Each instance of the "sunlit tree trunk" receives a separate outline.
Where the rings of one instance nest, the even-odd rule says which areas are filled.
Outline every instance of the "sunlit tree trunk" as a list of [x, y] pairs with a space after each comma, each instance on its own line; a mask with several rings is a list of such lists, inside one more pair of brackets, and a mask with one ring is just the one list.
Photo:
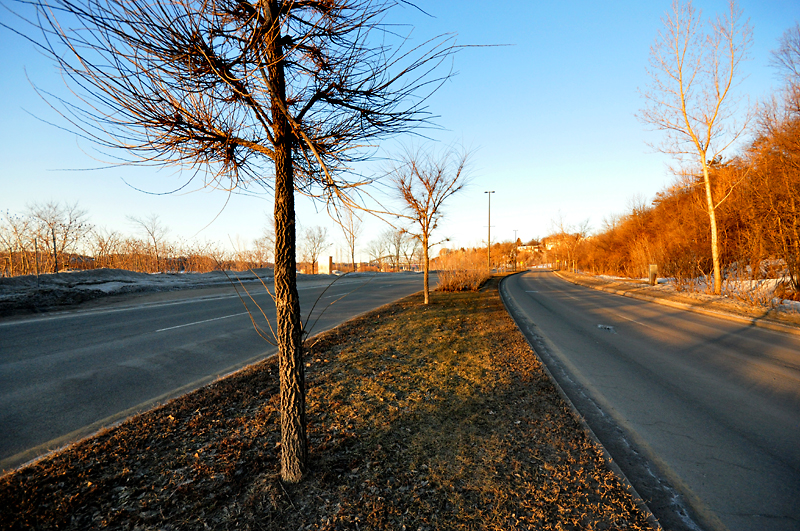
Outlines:
[[708, 168], [708, 164], [704, 157], [706, 153], [701, 153], [707, 212], [709, 217], [711, 246], [714, 280], [714, 294], [721, 294], [722, 279], [719, 250], [717, 221], [716, 220], [716, 210]]
[[427, 234], [423, 234], [423, 254], [424, 276], [424, 304], [429, 304], [429, 239]]
[[[281, 406], [281, 476], [284, 481], [295, 483], [301, 480], [306, 468], [307, 454], [304, 375], [302, 359], [302, 326], [298, 292], [296, 286], [296, 232], [292, 154], [292, 131], [282, 109], [286, 100], [283, 56], [280, 41], [280, 26], [271, 23], [267, 51], [269, 77], [274, 91], [272, 101], [273, 131], [275, 142], [275, 262], [274, 277], [278, 335]], [[272, 20], [276, 20], [279, 7], [278, 2], [274, 0], [268, 3]]]

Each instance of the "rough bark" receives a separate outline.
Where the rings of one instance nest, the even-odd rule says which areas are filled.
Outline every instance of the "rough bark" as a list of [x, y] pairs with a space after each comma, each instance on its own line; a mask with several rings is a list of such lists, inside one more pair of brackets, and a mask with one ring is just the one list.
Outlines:
[[[284, 481], [294, 483], [301, 480], [306, 468], [307, 454], [304, 372], [302, 360], [302, 327], [298, 292], [296, 288], [296, 229], [294, 199], [294, 183], [292, 157], [292, 132], [287, 119], [282, 110], [286, 97], [283, 56], [278, 25], [272, 24], [270, 30], [273, 34], [268, 39], [267, 58], [269, 62], [268, 72], [274, 92], [272, 100], [273, 130], [275, 141], [275, 261], [274, 278], [277, 315], [281, 404], [281, 476]], [[269, 2], [270, 18], [276, 21], [279, 7], [277, 1], [273, 0]]]

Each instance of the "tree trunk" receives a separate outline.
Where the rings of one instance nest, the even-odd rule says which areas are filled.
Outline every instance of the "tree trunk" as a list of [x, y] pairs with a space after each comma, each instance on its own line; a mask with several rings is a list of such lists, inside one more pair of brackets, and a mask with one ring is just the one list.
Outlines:
[[277, 1], [271, 0], [268, 15], [273, 22], [268, 38], [267, 55], [269, 62], [269, 76], [274, 90], [272, 107], [275, 156], [275, 257], [274, 279], [277, 316], [281, 404], [281, 477], [285, 482], [296, 483], [301, 480], [306, 468], [307, 456], [304, 374], [302, 359], [302, 326], [298, 293], [296, 283], [296, 231], [294, 199], [292, 152], [292, 133], [287, 119], [282, 110], [280, 102], [286, 103], [284, 69], [277, 16], [279, 8]]
[[715, 208], [707, 162], [705, 160], [705, 153], [702, 153], [702, 162], [705, 190], [707, 205], [707, 211], [709, 216], [711, 236], [711, 246], [714, 275], [714, 294], [720, 295], [722, 282], [718, 241], [718, 232], [715, 212]]
[[54, 228], [51, 227], [51, 231], [53, 247], [54, 264], [54, 268], [53, 271], [56, 275], [58, 272], [58, 260], [56, 242], [56, 237]]
[[424, 276], [424, 303], [425, 305], [429, 304], [429, 259], [428, 238], [426, 235], [423, 239], [423, 254]]

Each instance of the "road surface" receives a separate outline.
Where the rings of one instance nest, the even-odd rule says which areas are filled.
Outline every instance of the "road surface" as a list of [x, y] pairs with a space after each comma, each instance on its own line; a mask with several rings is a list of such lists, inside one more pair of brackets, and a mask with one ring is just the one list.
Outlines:
[[[170, 398], [187, 392], [230, 372], [275, 353], [277, 349], [258, 337], [240, 299], [231, 286], [135, 296], [110, 304], [101, 302], [94, 309], [62, 312], [38, 317], [0, 320], [0, 469], [8, 469]], [[312, 334], [328, 329], [354, 316], [420, 290], [422, 286], [422, 274], [381, 274], [369, 276], [344, 277], [323, 294], [309, 324], [313, 324], [320, 311], [334, 302], [314, 326]], [[329, 282], [316, 280], [298, 283], [302, 312], [304, 318]], [[250, 283], [246, 287], [274, 322], [274, 306], [261, 285]]]
[[800, 530], [800, 337], [598, 291], [568, 283], [548, 271], [533, 271], [507, 278], [502, 285], [503, 296], [513, 316], [560, 385], [614, 459], [666, 529]]

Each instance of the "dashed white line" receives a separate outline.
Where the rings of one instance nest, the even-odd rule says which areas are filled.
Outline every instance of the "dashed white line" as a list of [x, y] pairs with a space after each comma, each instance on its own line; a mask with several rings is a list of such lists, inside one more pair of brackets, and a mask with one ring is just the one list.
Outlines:
[[640, 325], [643, 326], [654, 329], [655, 328], [651, 326], [641, 322], [634, 319], [629, 318], [615, 312], [614, 311], [615, 315], [616, 315], [622, 318]]
[[225, 319], [232, 317], [244, 315], [248, 315], [248, 312], [244, 312], [220, 317], [194, 322], [156, 330], [156, 333], [176, 329], [191, 326], [204, 323]]

